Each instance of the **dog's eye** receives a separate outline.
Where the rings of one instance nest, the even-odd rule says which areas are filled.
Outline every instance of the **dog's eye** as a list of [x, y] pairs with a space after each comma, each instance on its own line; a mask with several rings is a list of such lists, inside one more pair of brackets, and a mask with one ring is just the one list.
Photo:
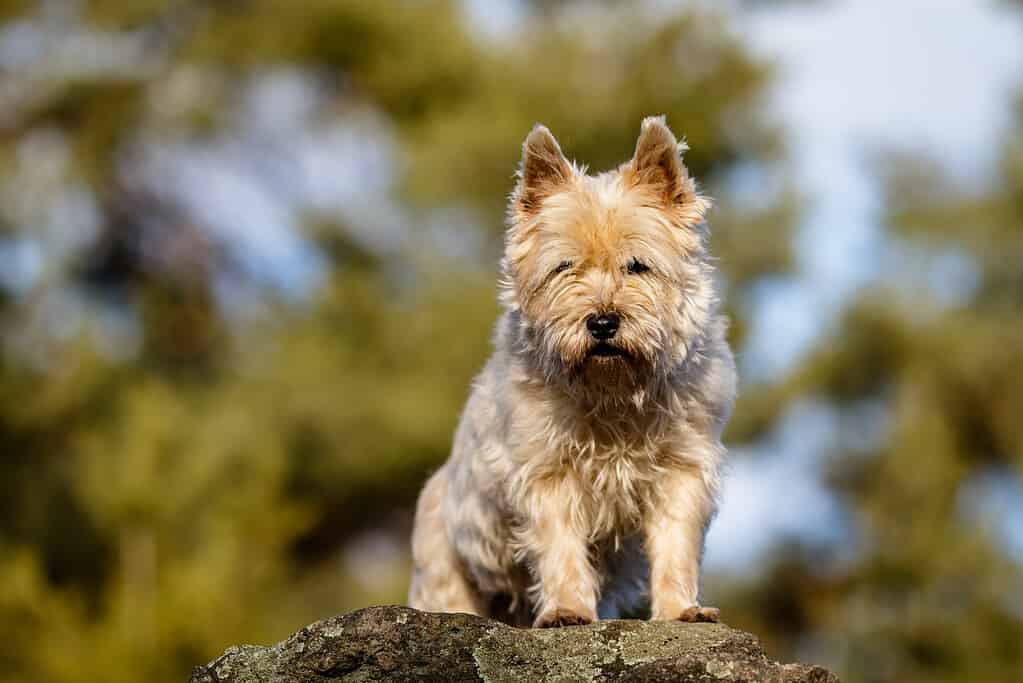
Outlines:
[[633, 274], [641, 274], [649, 271], [649, 267], [637, 259], [633, 259], [627, 266], [628, 273]]
[[553, 270], [553, 274], [558, 274], [563, 272], [569, 269], [573, 265], [571, 261], [563, 261]]

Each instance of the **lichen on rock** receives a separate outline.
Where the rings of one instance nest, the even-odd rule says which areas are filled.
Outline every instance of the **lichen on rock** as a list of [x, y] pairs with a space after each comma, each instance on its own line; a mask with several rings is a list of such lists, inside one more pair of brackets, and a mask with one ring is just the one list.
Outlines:
[[245, 646], [229, 648], [220, 658], [193, 671], [190, 683], [298, 683], [332, 681], [484, 681], [488, 683], [643, 681], [837, 683], [837, 676], [819, 667], [800, 664], [781, 665], [768, 659], [754, 636], [719, 624], [611, 620], [585, 626], [539, 630], [514, 628], [495, 621], [464, 614], [432, 614], [396, 606], [367, 608], [312, 624], [278, 644], [269, 647]]

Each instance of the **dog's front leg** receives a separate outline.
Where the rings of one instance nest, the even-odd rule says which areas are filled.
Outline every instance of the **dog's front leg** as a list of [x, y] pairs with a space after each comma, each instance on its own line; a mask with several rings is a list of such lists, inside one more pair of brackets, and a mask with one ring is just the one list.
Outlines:
[[524, 500], [525, 523], [520, 530], [519, 542], [529, 561], [535, 583], [530, 590], [536, 613], [534, 627], [553, 627], [591, 623], [597, 619], [598, 578], [590, 559], [587, 529], [579, 528], [581, 516], [574, 510], [580, 499], [573, 482], [565, 480], [535, 484]]
[[647, 512], [645, 526], [646, 548], [650, 563], [651, 618], [655, 620], [718, 621], [718, 609], [698, 605], [699, 572], [705, 532], [714, 509], [713, 485], [706, 473], [697, 467], [674, 470], [659, 483], [657, 501]]

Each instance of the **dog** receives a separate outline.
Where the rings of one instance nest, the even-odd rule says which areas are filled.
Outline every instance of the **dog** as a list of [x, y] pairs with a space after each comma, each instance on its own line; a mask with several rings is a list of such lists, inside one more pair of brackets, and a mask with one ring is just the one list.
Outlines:
[[681, 161], [687, 146], [678, 142], [662, 117], [645, 118], [632, 159], [613, 170], [595, 175], [567, 160], [548, 128], [538, 124], [527, 136], [509, 205], [499, 298], [504, 310], [495, 330], [495, 351], [476, 379], [457, 429], [450, 458], [427, 482], [418, 500], [412, 538], [413, 569], [409, 605], [425, 611], [474, 613], [522, 626], [551, 627], [585, 624], [600, 618], [645, 614], [655, 620], [718, 621], [718, 610], [698, 603], [699, 573], [706, 531], [715, 511], [724, 451], [720, 438], [735, 399], [736, 371], [717, 297], [705, 216], [710, 206]]

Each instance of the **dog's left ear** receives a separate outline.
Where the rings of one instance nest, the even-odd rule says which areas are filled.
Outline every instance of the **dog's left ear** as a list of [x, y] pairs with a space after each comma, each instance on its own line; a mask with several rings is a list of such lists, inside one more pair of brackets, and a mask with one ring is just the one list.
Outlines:
[[516, 207], [527, 214], [535, 213], [544, 199], [567, 183], [574, 173], [571, 165], [562, 152], [558, 143], [552, 134], [544, 125], [536, 124], [523, 143], [523, 155], [518, 174], [518, 183], [512, 196], [512, 208]]
[[707, 200], [697, 194], [694, 183], [682, 161], [682, 153], [689, 148], [685, 143], [679, 143], [666, 124], [664, 116], [651, 116], [643, 120], [634, 156], [630, 163], [632, 174], [636, 185], [644, 185], [658, 189], [669, 205], [695, 201], [701, 214], [708, 204]]

